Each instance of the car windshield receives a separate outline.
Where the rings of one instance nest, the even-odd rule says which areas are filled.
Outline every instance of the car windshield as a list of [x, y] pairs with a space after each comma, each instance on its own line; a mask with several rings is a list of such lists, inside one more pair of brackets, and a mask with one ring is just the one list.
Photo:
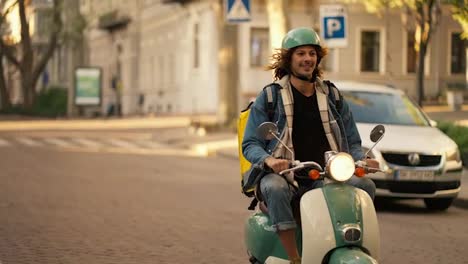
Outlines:
[[429, 126], [428, 121], [420, 110], [412, 102], [407, 96], [398, 94], [374, 92], [350, 91], [342, 91], [344, 96], [351, 109], [354, 118], [356, 122], [367, 123], [376, 123], [402, 125], [423, 126]]

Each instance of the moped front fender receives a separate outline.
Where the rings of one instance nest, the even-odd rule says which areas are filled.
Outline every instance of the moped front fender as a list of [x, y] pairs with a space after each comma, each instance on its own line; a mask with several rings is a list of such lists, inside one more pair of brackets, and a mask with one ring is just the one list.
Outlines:
[[369, 255], [364, 252], [360, 249], [359, 248], [355, 248], [343, 247], [344, 248], [339, 248], [333, 251], [329, 259], [329, 264], [378, 264], [378, 262], [373, 258]]

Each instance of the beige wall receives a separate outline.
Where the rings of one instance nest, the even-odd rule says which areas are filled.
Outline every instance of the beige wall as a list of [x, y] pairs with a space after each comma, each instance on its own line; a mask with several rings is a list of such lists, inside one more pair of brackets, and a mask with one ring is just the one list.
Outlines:
[[[128, 115], [139, 113], [197, 113], [216, 112], [218, 105], [218, 65], [217, 28], [215, 8], [209, 1], [202, 1], [183, 7], [179, 5], [163, 5], [160, 1], [154, 0], [126, 1], [88, 1], [82, 2], [81, 8], [87, 12], [90, 23], [87, 34], [89, 65], [102, 67], [104, 88], [102, 110], [104, 114], [109, 104], [116, 101], [114, 92], [110, 88], [112, 75], [116, 72], [116, 60], [120, 59], [122, 67], [121, 71], [123, 84], [122, 105], [123, 114]], [[110, 33], [97, 28], [99, 15], [118, 9], [123, 14], [130, 16], [131, 21], [125, 29]], [[199, 65], [196, 69], [193, 65], [194, 55], [194, 24], [198, 24], [199, 30], [198, 36], [199, 42]], [[144, 104], [140, 110], [138, 103], [139, 95], [144, 95]], [[117, 52], [117, 45], [121, 45], [123, 52], [118, 57]]]
[[[125, 114], [134, 114], [140, 111], [137, 104], [139, 94], [145, 94], [145, 102], [142, 112], [175, 113], [214, 113], [218, 111], [220, 102], [219, 79], [219, 58], [223, 56], [223, 52], [219, 50], [218, 1], [210, 0], [193, 1], [186, 6], [162, 4], [159, 0], [120, 1], [82, 1], [82, 9], [88, 13], [90, 24], [87, 33], [89, 65], [102, 67], [104, 75], [104, 112], [107, 104], [113, 100], [113, 92], [109, 89], [111, 76], [115, 70], [116, 50], [117, 43], [123, 46], [123, 52], [120, 56], [124, 83], [123, 108]], [[329, 65], [334, 65], [325, 74], [325, 78], [333, 80], [353, 80], [392, 85], [409, 93], [414, 98], [416, 94], [415, 83], [415, 74], [406, 73], [406, 36], [399, 11], [391, 11], [379, 17], [366, 12], [361, 5], [347, 5], [348, 14], [348, 47], [330, 51], [333, 55], [325, 59]], [[250, 67], [250, 28], [255, 27], [268, 27], [268, 21], [264, 1], [254, 1], [252, 3], [252, 21], [238, 25], [238, 41], [240, 82], [239, 93], [241, 99], [238, 104], [243, 107], [250, 96], [257, 94], [264, 86], [272, 80], [272, 74], [259, 67]], [[465, 81], [465, 75], [449, 75], [449, 62], [450, 32], [461, 30], [460, 26], [451, 19], [449, 10], [445, 10], [439, 27], [434, 33], [428, 56], [425, 83], [427, 96], [435, 98], [448, 82]], [[380, 73], [360, 73], [360, 32], [366, 29], [380, 30]], [[306, 26], [319, 28], [319, 1], [303, 0], [294, 0], [290, 9], [291, 27]], [[132, 18], [127, 28], [112, 35], [96, 28], [98, 15], [117, 9]], [[199, 28], [199, 67], [194, 67], [193, 62], [195, 54], [194, 42], [195, 34], [195, 23]]]

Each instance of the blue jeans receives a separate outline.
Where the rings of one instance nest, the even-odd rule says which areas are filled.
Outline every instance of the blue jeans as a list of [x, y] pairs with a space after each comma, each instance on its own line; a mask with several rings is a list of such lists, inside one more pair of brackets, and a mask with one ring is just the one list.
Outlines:
[[[297, 227], [296, 221], [295, 221], [291, 205], [291, 201], [294, 194], [293, 189], [282, 176], [274, 173], [269, 173], [262, 178], [260, 182], [260, 190], [263, 198], [267, 205], [270, 218], [274, 229], [278, 231], [293, 229]], [[373, 181], [368, 178], [361, 178], [353, 176], [347, 183], [357, 188], [359, 188], [367, 192], [373, 200], [374, 199], [376, 187]], [[323, 184], [322, 180], [314, 182], [312, 189], [321, 187]]]

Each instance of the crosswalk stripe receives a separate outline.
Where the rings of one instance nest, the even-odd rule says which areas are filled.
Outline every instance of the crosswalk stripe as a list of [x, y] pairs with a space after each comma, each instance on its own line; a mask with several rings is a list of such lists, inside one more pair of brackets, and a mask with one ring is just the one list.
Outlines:
[[166, 144], [154, 141], [145, 140], [143, 141], [137, 141], [136, 143], [141, 146], [145, 148], [154, 149], [166, 148], [170, 147]]
[[19, 137], [21, 138], [16, 138], [16, 142], [17, 141], [22, 144], [28, 146], [36, 147], [38, 146], [42, 146], [42, 144], [36, 140], [30, 139], [32, 138], [24, 137]]
[[59, 147], [63, 149], [98, 151], [108, 151], [115, 152], [155, 154], [161, 155], [165, 154], [172, 155], [186, 151], [185, 155], [199, 155], [193, 150], [184, 150], [166, 143], [145, 139], [137, 139], [107, 138], [68, 137], [39, 137], [19, 136], [21, 137], [7, 138], [0, 138], [0, 147], [9, 146], [14, 146], [16, 143], [30, 147], [43, 147], [52, 146]]
[[10, 144], [7, 140], [1, 139], [0, 140], [0, 146], [9, 146]]
[[82, 138], [73, 138], [72, 140], [80, 145], [88, 147], [98, 147], [102, 146], [102, 144], [93, 140]]
[[73, 145], [69, 142], [68, 142], [65, 140], [57, 138], [45, 138], [44, 141], [50, 144], [56, 145], [60, 147], [69, 147]]
[[108, 142], [114, 146], [118, 147], [127, 148], [137, 148], [138, 146], [129, 142], [119, 139], [109, 139]]

